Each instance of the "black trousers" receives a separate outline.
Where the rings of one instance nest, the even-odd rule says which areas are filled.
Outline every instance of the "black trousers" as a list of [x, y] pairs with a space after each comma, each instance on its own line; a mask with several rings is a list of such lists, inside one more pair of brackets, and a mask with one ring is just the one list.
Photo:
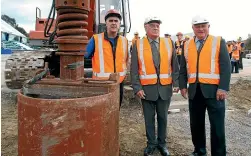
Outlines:
[[181, 55], [177, 55], [177, 59], [180, 66], [180, 63]]
[[243, 52], [240, 52], [239, 68], [242, 69], [243, 69], [243, 54], [244, 56]]
[[235, 69], [235, 74], [236, 73], [239, 73], [239, 62], [231, 62], [232, 68], [231, 73], [233, 73]]
[[210, 123], [211, 143], [211, 155], [214, 156], [226, 156], [225, 130], [225, 101], [222, 100], [218, 101], [217, 99], [213, 98], [204, 98], [199, 85], [198, 85], [194, 99], [189, 99], [190, 124], [192, 136], [192, 141], [194, 145], [195, 149], [195, 153], [196, 152], [200, 155], [206, 154], [206, 143], [205, 122], [205, 112], [207, 108]]
[[123, 91], [124, 83], [122, 83], [124, 82], [120, 83], [120, 108], [122, 103], [123, 97]]
[[[153, 101], [143, 100], [142, 98], [143, 111], [144, 115], [146, 132], [147, 140], [147, 145], [153, 147], [159, 146], [164, 147], [166, 146], [166, 141], [167, 123], [167, 119], [168, 111], [170, 103], [170, 99], [168, 100], [162, 100], [160, 97], [157, 101]], [[158, 136], [156, 140], [155, 129], [155, 115], [157, 111], [157, 118], [158, 128], [157, 126]]]

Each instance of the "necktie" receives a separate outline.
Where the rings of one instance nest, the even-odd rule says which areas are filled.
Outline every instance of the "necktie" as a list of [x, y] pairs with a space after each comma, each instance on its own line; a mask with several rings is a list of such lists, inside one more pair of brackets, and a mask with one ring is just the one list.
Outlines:
[[197, 51], [200, 52], [202, 48], [204, 40], [198, 40], [199, 44], [199, 47]]
[[156, 46], [155, 41], [152, 41], [151, 44], [152, 54], [155, 67], [158, 68], [160, 63], [159, 59], [160, 55], [159, 57], [159, 52]]

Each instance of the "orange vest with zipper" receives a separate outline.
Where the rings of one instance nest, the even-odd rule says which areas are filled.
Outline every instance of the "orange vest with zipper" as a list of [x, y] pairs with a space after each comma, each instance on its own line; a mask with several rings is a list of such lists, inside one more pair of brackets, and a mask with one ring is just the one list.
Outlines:
[[117, 74], [118, 72], [120, 76], [120, 83], [123, 81], [126, 75], [127, 69], [126, 70], [127, 62], [128, 51], [127, 44], [127, 40], [125, 37], [121, 36], [118, 37], [116, 50], [115, 55], [115, 66], [114, 63], [114, 58], [112, 50], [112, 46], [108, 40], [104, 39], [104, 33], [100, 33], [102, 34], [97, 34], [93, 36], [95, 41], [95, 50], [93, 58], [92, 56], [92, 60], [93, 78], [96, 78], [105, 79], [109, 78], [110, 74], [115, 72], [115, 70]]
[[196, 81], [197, 65], [197, 61], [199, 61], [198, 64], [198, 79], [200, 83], [207, 84], [219, 84], [220, 78], [219, 60], [220, 48], [221, 37], [217, 37], [209, 35], [204, 44], [199, 56], [199, 59], [197, 59], [198, 55], [194, 38], [190, 39], [185, 45], [184, 55], [186, 59], [187, 67], [188, 79], [188, 83], [195, 83]]
[[232, 53], [232, 58], [236, 59], [234, 60], [239, 60], [240, 58], [240, 52], [238, 48], [238, 46]]
[[[156, 84], [158, 78], [153, 60], [151, 46], [149, 42], [147, 37], [142, 38], [144, 39], [140, 39], [137, 41], [138, 61], [139, 69], [138, 71], [140, 79], [141, 85], [149, 85]], [[167, 85], [172, 83], [172, 79], [171, 75], [172, 71], [171, 65], [172, 57], [172, 49], [173, 51], [172, 43], [171, 39], [167, 38], [160, 38], [159, 44], [160, 62], [160, 72], [159, 76], [160, 82], [163, 85]]]

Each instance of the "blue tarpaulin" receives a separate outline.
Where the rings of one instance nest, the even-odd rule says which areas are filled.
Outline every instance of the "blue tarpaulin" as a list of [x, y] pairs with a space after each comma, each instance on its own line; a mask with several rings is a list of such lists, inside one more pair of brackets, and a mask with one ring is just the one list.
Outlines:
[[1, 54], [11, 54], [12, 52], [12, 50], [10, 49], [5, 49], [1, 47]]

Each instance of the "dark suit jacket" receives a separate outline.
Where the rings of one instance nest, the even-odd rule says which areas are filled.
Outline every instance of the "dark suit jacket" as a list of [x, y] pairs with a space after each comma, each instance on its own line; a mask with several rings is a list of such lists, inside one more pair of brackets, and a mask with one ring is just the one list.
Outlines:
[[[231, 76], [231, 65], [228, 51], [226, 45], [225, 40], [223, 39], [221, 39], [220, 48], [219, 60], [220, 76], [220, 81], [219, 85], [205, 84], [200, 83], [196, 81], [196, 83], [190, 84], [189, 83], [188, 94], [189, 99], [193, 99], [196, 93], [197, 84], [198, 85], [200, 85], [201, 90], [204, 97], [207, 98], [216, 98], [216, 95], [217, 89], [221, 89], [227, 91], [229, 91], [230, 80]], [[187, 75], [186, 61], [183, 53], [181, 56], [180, 66], [179, 83], [180, 89], [182, 89], [187, 88], [187, 84], [188, 80]], [[198, 66], [197, 69], [198, 71]]]
[[172, 70], [172, 74], [173, 84], [167, 85], [161, 85], [158, 79], [157, 84], [151, 85], [146, 85], [142, 86], [139, 79], [138, 66], [138, 53], [136, 44], [133, 45], [133, 46], [131, 58], [131, 71], [130, 69], [131, 81], [132, 85], [135, 94], [139, 91], [143, 89], [143, 90], [146, 95], [146, 100], [155, 101], [160, 97], [164, 100], [168, 100], [172, 95], [172, 89], [173, 85], [174, 85], [174, 87], [178, 87], [179, 65], [178, 67], [178, 65], [177, 58], [174, 46], [172, 43], [173, 50], [172, 57], [172, 64], [171, 62]]

